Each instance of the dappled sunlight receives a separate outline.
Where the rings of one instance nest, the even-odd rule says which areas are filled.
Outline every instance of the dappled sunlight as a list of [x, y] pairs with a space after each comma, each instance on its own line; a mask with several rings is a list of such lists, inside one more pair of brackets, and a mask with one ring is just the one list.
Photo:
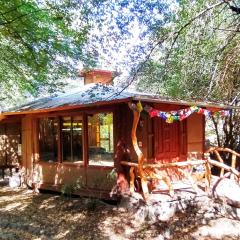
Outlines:
[[30, 240], [54, 239], [58, 240], [69, 239], [108, 239], [112, 240], [133, 239], [156, 239], [160, 236], [169, 237], [165, 239], [182, 239], [186, 235], [193, 239], [209, 239], [213, 236], [219, 239], [216, 229], [220, 229], [222, 236], [228, 236], [230, 231], [235, 231], [235, 235], [240, 233], [240, 222], [233, 215], [233, 211], [229, 206], [232, 216], [228, 218], [224, 217], [221, 212], [216, 212], [215, 208], [211, 208], [205, 204], [206, 209], [199, 211], [197, 207], [189, 206], [185, 212], [176, 213], [173, 217], [166, 221], [160, 221], [150, 222], [143, 218], [144, 212], [140, 211], [137, 213], [121, 206], [111, 205], [105, 203], [98, 199], [82, 198], [67, 198], [62, 196], [51, 194], [34, 194], [33, 191], [21, 189], [12, 189], [4, 186], [0, 188], [0, 236], [9, 236], [5, 239], [23, 239]]
[[[1, 234], [10, 234], [14, 240], [14, 236], [18, 236], [21, 239], [42, 239], [46, 237], [56, 239], [82, 239], [81, 236], [85, 235], [96, 236], [95, 239], [103, 239], [102, 232], [97, 227], [98, 223], [102, 223], [102, 218], [107, 215], [111, 208], [106, 210], [103, 204], [99, 200], [95, 207], [95, 204], [91, 205], [91, 200], [80, 199], [71, 199], [50, 194], [35, 194], [31, 191], [18, 189], [10, 191], [9, 187], [2, 187], [0, 190], [0, 213], [1, 217], [0, 222], [0, 229], [4, 229]], [[96, 226], [96, 230], [92, 230], [92, 223]], [[90, 206], [88, 210], [88, 205]]]
[[16, 209], [17, 207], [19, 211], [19, 207], [20, 208], [22, 204], [20, 203], [12, 203], [8, 204], [5, 208], [0, 209], [6, 211], [10, 211]]
[[61, 232], [56, 235], [55, 238], [56, 239], [62, 239], [66, 237], [70, 232], [70, 230], [66, 230], [66, 231]]

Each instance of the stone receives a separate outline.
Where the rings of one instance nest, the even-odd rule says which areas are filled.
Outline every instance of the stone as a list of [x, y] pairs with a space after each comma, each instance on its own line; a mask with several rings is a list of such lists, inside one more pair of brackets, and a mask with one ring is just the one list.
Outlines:
[[201, 239], [206, 239], [206, 237], [209, 237], [209, 239], [225, 239], [226, 236], [231, 236], [231, 239], [240, 239], [238, 238], [240, 235], [240, 223], [239, 221], [235, 221], [231, 219], [227, 218], [221, 218], [217, 219], [214, 219], [209, 221], [208, 224], [200, 227], [198, 229], [194, 234], [193, 232], [193, 237], [195, 237], [200, 240]]
[[220, 199], [220, 200], [224, 201], [228, 204], [235, 207], [240, 208], [240, 187], [238, 183], [234, 180], [225, 178], [226, 179], [223, 179], [218, 183], [214, 192], [213, 191], [213, 196]]
[[9, 179], [9, 186], [12, 188], [20, 187], [21, 183], [20, 175], [17, 173], [15, 174], [11, 177]]

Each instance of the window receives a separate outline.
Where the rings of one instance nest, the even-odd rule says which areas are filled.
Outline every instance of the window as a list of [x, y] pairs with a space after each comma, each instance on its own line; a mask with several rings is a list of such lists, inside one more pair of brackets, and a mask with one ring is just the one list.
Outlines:
[[42, 161], [55, 162], [57, 161], [57, 141], [58, 137], [57, 133], [58, 127], [58, 123], [56, 118], [44, 118], [39, 120], [39, 144], [40, 158]]
[[[39, 146], [40, 160], [48, 162], [57, 162], [59, 158], [62, 162], [79, 163], [83, 163], [83, 116], [65, 116], [63, 117], [52, 117], [39, 119]], [[113, 166], [114, 163], [113, 158], [114, 147], [113, 138], [113, 113], [99, 113], [97, 114], [89, 115], [86, 122], [88, 129], [88, 145], [88, 158], [89, 165], [108, 166]]]
[[72, 162], [82, 162], [83, 160], [82, 147], [82, 119], [81, 115], [76, 117], [64, 117], [63, 116], [61, 125], [62, 143], [62, 159], [63, 161]]
[[94, 114], [90, 116], [88, 116], [88, 133], [89, 153], [89, 165], [113, 166], [113, 114], [111, 113], [101, 113], [97, 114]]

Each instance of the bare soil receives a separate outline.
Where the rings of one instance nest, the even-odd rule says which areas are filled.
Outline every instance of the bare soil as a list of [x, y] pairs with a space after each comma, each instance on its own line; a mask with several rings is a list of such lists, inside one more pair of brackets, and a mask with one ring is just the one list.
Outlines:
[[4, 182], [0, 180], [0, 239], [10, 239], [8, 240], [22, 239], [26, 240], [31, 239], [77, 239], [108, 239], [112, 240], [123, 239], [212, 239], [240, 239], [240, 222], [229, 215], [230, 216], [209, 215], [209, 219], [206, 215], [197, 214], [192, 208], [184, 213], [179, 213], [166, 222], [159, 221], [154, 223], [146, 221], [140, 221], [137, 216], [123, 208], [120, 208], [116, 205], [112, 205], [96, 199], [78, 198], [69, 198], [55, 194], [44, 193], [34, 194], [31, 190], [23, 189], [10, 189]]

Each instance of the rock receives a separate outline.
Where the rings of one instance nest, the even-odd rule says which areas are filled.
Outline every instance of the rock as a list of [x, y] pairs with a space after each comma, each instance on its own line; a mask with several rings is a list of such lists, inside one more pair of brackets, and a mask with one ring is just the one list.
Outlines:
[[20, 175], [17, 173], [15, 174], [11, 177], [9, 179], [9, 186], [12, 188], [20, 187], [21, 183]]
[[222, 179], [217, 185], [213, 194], [215, 197], [220, 199], [230, 205], [235, 207], [240, 208], [240, 187], [238, 183], [234, 180], [225, 178], [226, 179]]
[[209, 221], [208, 224], [205, 225], [200, 227], [199, 228], [194, 234], [193, 232], [193, 237], [195, 237], [200, 240], [203, 239], [213, 239], [230, 239], [225, 237], [227, 236], [231, 236], [231, 239], [240, 239], [238, 238], [240, 235], [240, 222], [238, 221], [227, 218], [221, 218], [219, 219], [214, 219]]
[[164, 222], [169, 221], [174, 215], [176, 211], [176, 206], [175, 204], [171, 204], [167, 202], [163, 202], [161, 205], [156, 208], [156, 210], [155, 214], [157, 215], [157, 219]]

